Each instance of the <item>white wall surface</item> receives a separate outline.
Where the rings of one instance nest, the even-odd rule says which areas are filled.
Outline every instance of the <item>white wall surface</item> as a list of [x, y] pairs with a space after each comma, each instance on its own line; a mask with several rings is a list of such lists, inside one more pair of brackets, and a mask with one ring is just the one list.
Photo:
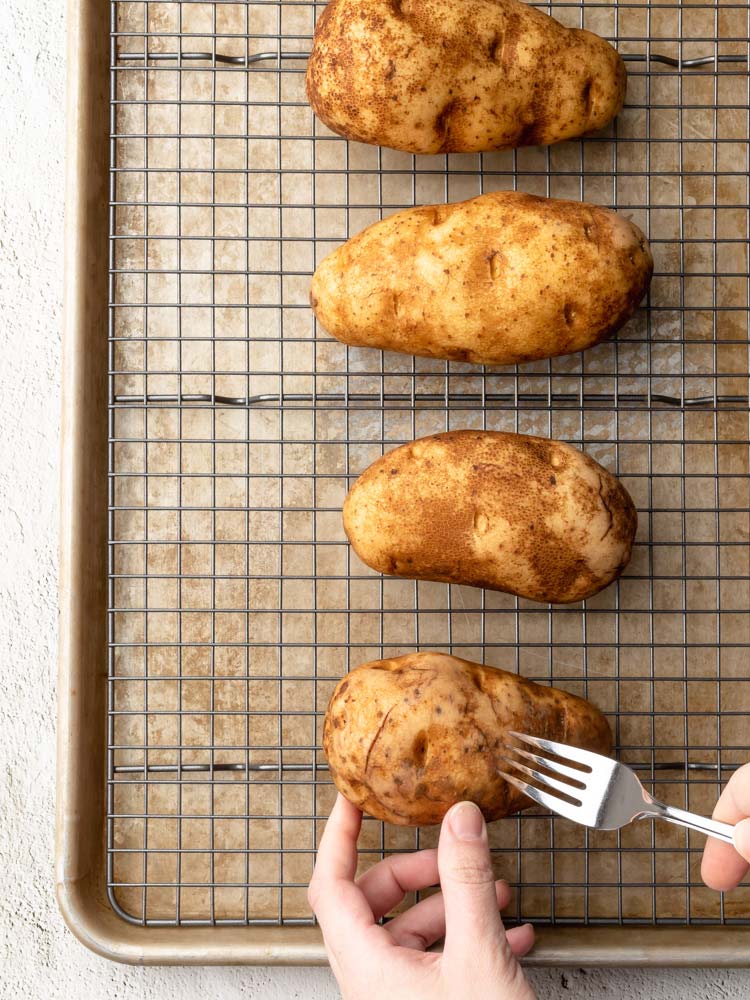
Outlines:
[[[0, 694], [0, 924], [2, 931], [0, 998], [100, 1000], [115, 998], [166, 1000], [257, 998], [332, 998], [338, 995], [330, 973], [323, 969], [145, 969], [114, 966], [86, 951], [65, 928], [56, 908], [52, 886], [56, 643], [57, 503], [62, 263], [62, 205], [64, 126], [64, 0], [5, 0], [0, 7], [0, 92], [3, 96], [0, 165], [0, 656], [3, 678]], [[750, 972], [573, 970], [545, 970], [531, 973], [541, 998], [643, 998], [673, 1000], [750, 997]]]

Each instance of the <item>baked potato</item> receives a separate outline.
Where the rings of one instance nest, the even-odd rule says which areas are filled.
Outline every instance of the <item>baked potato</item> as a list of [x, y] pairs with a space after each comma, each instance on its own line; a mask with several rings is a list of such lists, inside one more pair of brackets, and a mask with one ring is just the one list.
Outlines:
[[332, 778], [339, 791], [360, 809], [376, 818], [400, 825], [428, 825], [438, 823], [454, 803], [468, 799], [478, 804], [487, 820], [499, 819], [534, 803], [497, 773], [509, 730], [560, 741], [607, 755], [611, 750], [611, 733], [606, 719], [593, 704], [561, 690], [536, 684], [509, 672], [435, 652], [421, 652], [365, 664], [341, 680], [333, 692], [325, 717], [323, 743]]
[[485, 151], [533, 145], [548, 145], [603, 128], [619, 113], [625, 100], [626, 72], [622, 59], [609, 43], [588, 31], [566, 27], [544, 13], [518, 0], [330, 0], [317, 22], [306, 77], [308, 98], [315, 113], [331, 130], [349, 139], [419, 154]]
[[547, 199], [516, 192], [493, 192], [458, 204], [410, 208], [370, 226], [327, 256], [315, 270], [309, 298], [320, 325], [341, 342], [422, 356], [491, 365], [507, 365], [577, 352], [595, 345], [620, 328], [633, 313], [646, 292], [653, 270], [653, 260], [645, 237], [635, 225], [610, 210], [584, 203]]
[[616, 478], [591, 458], [563, 442], [504, 432], [465, 430], [432, 435], [394, 449], [376, 461], [355, 481], [343, 505], [343, 524], [349, 540], [360, 559], [378, 572], [403, 577], [469, 585], [503, 591], [540, 602], [572, 603], [592, 596], [617, 578], [629, 561], [638, 519], [630, 496]]

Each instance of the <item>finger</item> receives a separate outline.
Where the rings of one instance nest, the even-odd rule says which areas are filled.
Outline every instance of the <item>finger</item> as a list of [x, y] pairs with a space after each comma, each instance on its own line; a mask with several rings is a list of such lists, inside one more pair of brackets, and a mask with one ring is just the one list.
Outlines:
[[750, 865], [750, 818], [741, 821], [735, 826], [734, 835], [734, 847], [746, 862]]
[[353, 880], [356, 870], [357, 861], [356, 846], [361, 827], [362, 813], [339, 793], [325, 827], [317, 855], [314, 874], [326, 880], [343, 878], [349, 880]]
[[739, 885], [747, 873], [750, 866], [748, 862], [732, 845], [710, 838], [706, 841], [701, 866], [701, 876], [706, 885], [715, 890], [722, 892], [729, 891]]
[[357, 885], [367, 899], [375, 919], [379, 919], [395, 907], [404, 897], [407, 892], [425, 888], [436, 884], [439, 880], [436, 848], [414, 853], [390, 856], [370, 869], [357, 880]]
[[719, 891], [727, 891], [737, 886], [745, 876], [750, 866], [750, 847], [747, 827], [740, 822], [750, 816], [750, 764], [746, 764], [733, 774], [722, 793], [713, 813], [713, 818], [732, 824], [741, 824], [743, 829], [737, 831], [735, 842], [736, 847], [711, 838], [707, 840], [703, 856], [701, 871], [704, 882], [710, 887]]
[[514, 927], [506, 931], [506, 938], [515, 957], [519, 959], [525, 956], [532, 949], [535, 939], [535, 933], [532, 925], [527, 923], [519, 926]]
[[327, 823], [318, 850], [315, 867], [308, 891], [308, 900], [320, 924], [327, 941], [334, 947], [350, 938], [353, 929], [366, 927], [374, 924], [374, 918], [366, 899], [353, 881], [357, 864], [357, 840], [361, 825], [362, 813], [339, 794]]
[[[402, 914], [398, 915], [386, 924], [386, 929], [397, 944], [403, 947], [424, 951], [445, 935], [445, 913], [443, 893], [437, 893], [421, 901]], [[498, 909], [504, 908], [510, 900], [510, 890], [507, 884], [502, 880], [495, 883], [496, 903]]]
[[452, 806], [443, 821], [438, 848], [438, 863], [444, 901], [446, 929], [445, 933], [444, 960], [459, 967], [485, 960], [490, 954], [504, 966], [512, 963], [513, 959], [497, 906], [494, 875], [492, 871], [485, 823], [477, 806], [469, 801]]

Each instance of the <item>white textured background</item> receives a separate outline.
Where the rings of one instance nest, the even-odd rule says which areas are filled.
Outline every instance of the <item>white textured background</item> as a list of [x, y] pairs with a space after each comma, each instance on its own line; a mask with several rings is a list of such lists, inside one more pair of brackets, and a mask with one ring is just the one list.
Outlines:
[[[140, 998], [158, 1000], [258, 998], [325, 998], [338, 996], [331, 975], [324, 969], [135, 969], [109, 964], [83, 949], [66, 930], [56, 908], [52, 884], [56, 638], [58, 432], [62, 266], [64, 106], [64, 0], [6, 0], [0, 7], [0, 90], [4, 133], [0, 158], [0, 596], [0, 663], [3, 674], [0, 698], [0, 862], [0, 923], [3, 949], [0, 961], [0, 998]], [[602, 970], [545, 970], [532, 973], [541, 998], [647, 998], [653, 1000], [750, 997], [750, 972]]]

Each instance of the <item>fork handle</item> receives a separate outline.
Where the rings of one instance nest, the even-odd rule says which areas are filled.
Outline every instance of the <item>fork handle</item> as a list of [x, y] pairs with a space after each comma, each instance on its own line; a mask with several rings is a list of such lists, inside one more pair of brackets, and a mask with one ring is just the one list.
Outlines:
[[729, 844], [733, 844], [733, 836], [734, 826], [667, 805], [652, 798], [645, 814], [662, 818], [672, 823], [691, 829]]

